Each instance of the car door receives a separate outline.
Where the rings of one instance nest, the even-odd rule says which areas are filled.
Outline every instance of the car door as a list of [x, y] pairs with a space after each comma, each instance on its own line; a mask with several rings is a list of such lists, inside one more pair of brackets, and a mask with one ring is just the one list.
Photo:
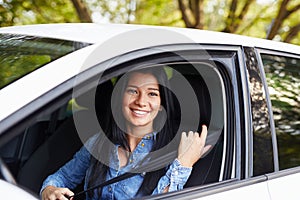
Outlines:
[[[106, 60], [99, 61], [86, 58], [86, 63], [93, 63], [93, 67], [80, 71], [77, 76], [71, 78], [44, 94], [43, 98], [35, 99], [27, 106], [21, 109], [23, 115], [16, 116], [14, 123], [8, 124], [3, 135], [23, 135], [30, 140], [30, 135], [27, 130], [45, 117], [49, 118], [51, 123], [45, 129], [50, 130], [44, 142], [17, 167], [16, 174], [18, 183], [38, 195], [41, 183], [46, 176], [54, 172], [70, 158], [86, 139], [99, 130], [102, 120], [106, 119], [101, 115], [101, 111], [106, 108], [106, 103], [109, 89], [101, 88], [108, 83], [113, 83], [115, 78], [135, 68], [159, 66], [165, 68], [168, 73], [172, 87], [172, 91], [177, 99], [177, 107], [184, 116], [179, 116], [186, 120], [179, 120], [178, 127], [191, 127], [196, 130], [203, 122], [209, 125], [209, 134], [207, 142], [212, 145], [211, 151], [196, 164], [184, 190], [155, 196], [149, 196], [150, 199], [159, 199], [163, 198], [184, 199], [196, 198], [203, 199], [234, 199], [247, 198], [254, 194], [258, 194], [265, 199], [268, 199], [266, 176], [262, 175], [252, 178], [250, 174], [251, 151], [249, 151], [252, 130], [249, 121], [251, 121], [250, 99], [248, 91], [247, 73], [244, 64], [242, 47], [232, 46], [185, 44], [176, 44], [138, 50]], [[100, 92], [99, 102], [95, 102], [95, 97], [98, 92], [98, 87], [104, 94]], [[99, 103], [100, 108], [96, 108], [95, 103]], [[178, 120], [178, 115], [174, 116], [174, 120]], [[76, 192], [83, 189], [79, 187]]]

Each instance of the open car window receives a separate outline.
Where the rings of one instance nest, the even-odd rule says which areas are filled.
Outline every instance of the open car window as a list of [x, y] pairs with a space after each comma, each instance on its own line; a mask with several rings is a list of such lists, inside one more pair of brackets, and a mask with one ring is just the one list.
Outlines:
[[[50, 101], [51, 106], [45, 108], [36, 113], [30, 122], [8, 143], [0, 147], [0, 155], [9, 168], [19, 184], [38, 194], [44, 179], [50, 174], [54, 172], [71, 158], [89, 138], [100, 132], [107, 123], [105, 112], [111, 107], [108, 107], [116, 78], [132, 68], [147, 67], [161, 67], [167, 72], [171, 90], [174, 95], [177, 114], [172, 118], [177, 124], [176, 128], [180, 134], [182, 130], [199, 130], [202, 124], [209, 125], [207, 143], [213, 146], [208, 153], [194, 165], [191, 175], [184, 188], [201, 186], [212, 183], [216, 183], [236, 177], [234, 169], [234, 137], [233, 132], [229, 131], [228, 121], [231, 121], [230, 114], [230, 87], [228, 77], [223, 74], [226, 69], [225, 64], [213, 59], [195, 59], [189, 61], [173, 58], [163, 60], [157, 59], [149, 60], [142, 58], [119, 64], [84, 81], [79, 84], [74, 80], [75, 86], [72, 91], [62, 94], [63, 98], [54, 99]], [[82, 184], [73, 190], [78, 193], [83, 190]], [[100, 68], [101, 64], [93, 68]], [[158, 58], [164, 57], [159, 54]]]

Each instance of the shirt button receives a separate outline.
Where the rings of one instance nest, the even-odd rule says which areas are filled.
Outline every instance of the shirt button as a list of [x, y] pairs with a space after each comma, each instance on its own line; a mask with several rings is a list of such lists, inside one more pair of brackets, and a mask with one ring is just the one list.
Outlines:
[[110, 185], [108, 188], [109, 193], [110, 192], [112, 191], [112, 187]]
[[133, 161], [133, 159], [130, 159], [129, 162], [132, 163]]
[[146, 145], [143, 143], [141, 143], [141, 146], [144, 147]]
[[176, 171], [178, 170], [174, 171], [174, 175], [178, 176], [176, 175], [178, 175], [178, 171]]

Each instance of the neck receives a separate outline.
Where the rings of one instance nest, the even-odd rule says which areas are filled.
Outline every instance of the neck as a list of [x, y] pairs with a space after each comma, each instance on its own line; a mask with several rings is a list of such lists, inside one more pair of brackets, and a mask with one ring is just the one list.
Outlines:
[[127, 127], [127, 137], [129, 146], [131, 151], [133, 151], [145, 135], [149, 134], [149, 133], [153, 132], [153, 127], [146, 128], [144, 127]]

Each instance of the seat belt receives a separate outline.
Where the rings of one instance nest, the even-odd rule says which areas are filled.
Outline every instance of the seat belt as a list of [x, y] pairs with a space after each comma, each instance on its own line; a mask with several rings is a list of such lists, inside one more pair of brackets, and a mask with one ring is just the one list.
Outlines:
[[[172, 151], [164, 155], [158, 155], [152, 159], [149, 157], [144, 158], [140, 163], [142, 163], [141, 164], [134, 168], [132, 170], [121, 175], [104, 182], [77, 193], [72, 196], [66, 197], [69, 199], [73, 198], [74, 199], [78, 198], [87, 192], [88, 192], [97, 188], [102, 188], [105, 186], [121, 181], [139, 174], [141, 174], [148, 171], [154, 171], [160, 169], [169, 165], [177, 156], [177, 149], [176, 151]], [[216, 133], [219, 133], [218, 136], [221, 134], [217, 131], [213, 133], [215, 134], [209, 134], [208, 139], [207, 137], [208, 144], [212, 144], [213, 148], [214, 147], [216, 142], [212, 142], [216, 140]], [[207, 153], [202, 156], [202, 158], [206, 156], [211, 150], [210, 149]]]
[[149, 171], [154, 171], [162, 168], [165, 167], [170, 164], [170, 162], [174, 160], [177, 156], [177, 151], [172, 151], [174, 152], [168, 152], [170, 153], [155, 158], [149, 161], [150, 158], [148, 157], [141, 161], [141, 165], [138, 166], [134, 168], [128, 172], [99, 184], [77, 193], [71, 196], [67, 196], [68, 199], [78, 199], [82, 198], [82, 195], [92, 190], [99, 188], [103, 188], [103, 187], [129, 178], [135, 176], [139, 174], [144, 174], [144, 172]]

